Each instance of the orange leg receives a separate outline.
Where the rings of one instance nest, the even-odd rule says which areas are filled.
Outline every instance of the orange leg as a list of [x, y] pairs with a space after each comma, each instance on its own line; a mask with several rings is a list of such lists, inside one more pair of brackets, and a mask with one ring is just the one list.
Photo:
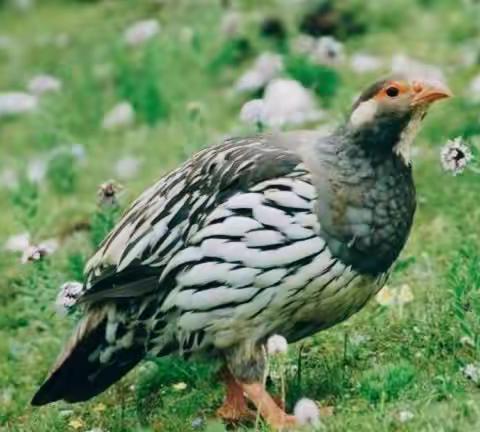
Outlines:
[[270, 396], [261, 383], [248, 383], [250, 384], [240, 383], [241, 386], [247, 397], [254, 403], [263, 419], [275, 430], [284, 431], [294, 428], [297, 424], [295, 417], [291, 415], [287, 415], [277, 404], [274, 399]]
[[242, 387], [240, 385], [233, 376], [226, 366], [222, 371], [221, 375], [226, 385], [226, 397], [221, 407], [217, 411], [217, 415], [224, 420], [228, 422], [238, 422], [244, 420], [252, 420], [255, 418], [255, 414], [248, 408]]

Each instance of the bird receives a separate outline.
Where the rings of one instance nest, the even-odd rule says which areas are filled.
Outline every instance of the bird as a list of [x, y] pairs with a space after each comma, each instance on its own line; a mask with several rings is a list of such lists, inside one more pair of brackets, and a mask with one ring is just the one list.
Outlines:
[[343, 121], [329, 136], [314, 130], [276, 131], [238, 138], [228, 138], [200, 151], [141, 194], [129, 207], [86, 264], [84, 284], [74, 301], [83, 315], [43, 384], [30, 402], [38, 407], [61, 399], [71, 403], [85, 401], [106, 390], [145, 358], [173, 355], [200, 361], [214, 358], [223, 360], [222, 377], [226, 385], [226, 397], [217, 414], [228, 420], [242, 419], [248, 412], [247, 400], [254, 404], [266, 423], [276, 429], [295, 426], [296, 422], [262, 385], [266, 364], [264, 346], [268, 338], [276, 333], [292, 343], [331, 327], [355, 314], [381, 289], [409, 237], [417, 201], [409, 149], [432, 102], [453, 96], [445, 83], [403, 75], [391, 75], [376, 81], [362, 92]]

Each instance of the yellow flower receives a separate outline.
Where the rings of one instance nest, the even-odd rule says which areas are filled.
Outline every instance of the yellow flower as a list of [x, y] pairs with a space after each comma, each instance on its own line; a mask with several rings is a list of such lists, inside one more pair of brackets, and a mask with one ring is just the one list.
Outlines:
[[98, 403], [100, 404], [95, 405], [93, 409], [94, 412], [100, 413], [105, 411], [107, 407], [106, 406], [106, 405], [102, 403]]
[[178, 382], [180, 383], [173, 384], [172, 386], [174, 390], [178, 391], [182, 391], [186, 389], [187, 388], [187, 384], [183, 382]]
[[376, 300], [380, 305], [385, 306], [392, 306], [396, 305], [400, 306], [406, 304], [410, 302], [414, 299], [413, 293], [409, 285], [404, 284], [398, 288], [390, 288], [387, 284], [376, 296]]
[[85, 425], [82, 419], [80, 418], [75, 418], [69, 421], [71, 422], [68, 423], [70, 427], [76, 430], [77, 430], [85, 426]]

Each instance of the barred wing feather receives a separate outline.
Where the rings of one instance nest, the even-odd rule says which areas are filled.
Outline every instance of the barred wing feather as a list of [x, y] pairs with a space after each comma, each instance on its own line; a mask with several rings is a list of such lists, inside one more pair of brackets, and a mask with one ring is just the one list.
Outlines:
[[[264, 136], [240, 140], [228, 140], [220, 145], [201, 151], [185, 164], [162, 179], [142, 194], [125, 213], [116, 227], [107, 237], [87, 265], [85, 291], [79, 301], [88, 303], [110, 298], [143, 296], [157, 290], [163, 290], [158, 281], [169, 262], [183, 249], [189, 240], [206, 223], [205, 219], [223, 202], [232, 196], [248, 192], [250, 188], [268, 180], [291, 175], [302, 162], [295, 153], [273, 145]], [[229, 226], [237, 224], [234, 219]], [[266, 218], [270, 215], [259, 215]]]

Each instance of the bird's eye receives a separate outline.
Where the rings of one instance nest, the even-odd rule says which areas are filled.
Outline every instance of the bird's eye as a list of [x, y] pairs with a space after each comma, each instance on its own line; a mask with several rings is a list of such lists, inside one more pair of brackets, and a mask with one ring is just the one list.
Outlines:
[[399, 93], [399, 89], [397, 87], [391, 86], [386, 89], [386, 94], [390, 97], [396, 97]]

